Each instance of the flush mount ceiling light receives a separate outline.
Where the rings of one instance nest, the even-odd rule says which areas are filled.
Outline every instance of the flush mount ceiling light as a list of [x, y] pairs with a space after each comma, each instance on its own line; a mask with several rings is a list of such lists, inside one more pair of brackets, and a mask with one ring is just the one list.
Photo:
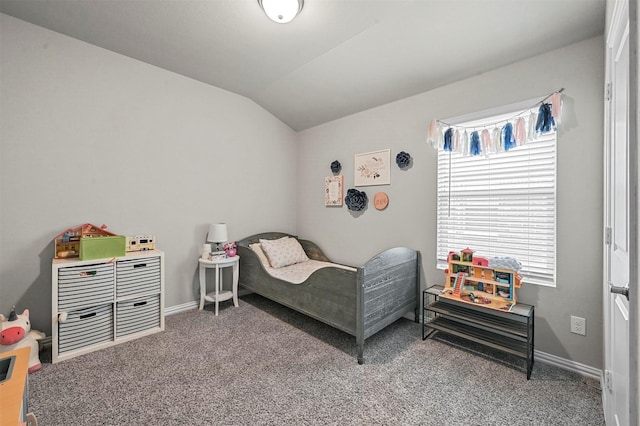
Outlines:
[[304, 0], [258, 0], [259, 5], [270, 19], [277, 23], [287, 23], [291, 21], [299, 14], [302, 9], [304, 4]]

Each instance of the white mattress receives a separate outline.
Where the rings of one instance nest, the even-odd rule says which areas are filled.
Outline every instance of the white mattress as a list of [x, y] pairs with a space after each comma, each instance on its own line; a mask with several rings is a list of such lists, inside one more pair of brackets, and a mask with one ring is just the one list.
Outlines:
[[280, 268], [273, 268], [267, 265], [265, 268], [270, 275], [274, 277], [288, 282], [294, 284], [300, 284], [307, 280], [312, 273], [320, 269], [328, 267], [335, 267], [355, 272], [356, 268], [338, 264], [313, 260], [309, 260], [307, 261]]
[[355, 272], [358, 270], [352, 267], [339, 264], [314, 260], [310, 260], [279, 268], [275, 268], [271, 267], [259, 244], [251, 244], [250, 247], [259, 257], [266, 271], [273, 277], [294, 284], [300, 284], [307, 280], [312, 273], [322, 268], [331, 267], [335, 267]]

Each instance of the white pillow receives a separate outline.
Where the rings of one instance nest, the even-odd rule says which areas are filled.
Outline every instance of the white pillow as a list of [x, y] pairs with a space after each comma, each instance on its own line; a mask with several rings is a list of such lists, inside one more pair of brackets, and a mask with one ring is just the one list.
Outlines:
[[266, 256], [262, 248], [260, 243], [254, 243], [249, 245], [249, 247], [253, 250], [260, 260], [265, 268], [269, 268], [270, 266], [269, 261]]
[[294, 238], [284, 237], [276, 240], [269, 240], [259, 239], [261, 247], [268, 259], [270, 264], [273, 268], [280, 268], [309, 260], [300, 243]]

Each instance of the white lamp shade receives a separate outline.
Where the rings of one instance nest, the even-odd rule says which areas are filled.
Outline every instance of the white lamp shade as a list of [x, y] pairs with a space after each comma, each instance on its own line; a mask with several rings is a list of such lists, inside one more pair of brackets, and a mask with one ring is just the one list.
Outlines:
[[226, 223], [216, 223], [210, 225], [207, 241], [211, 242], [220, 243], [228, 241], [227, 228]]
[[258, 2], [268, 17], [273, 21], [279, 23], [287, 23], [294, 19], [302, 9], [304, 4], [304, 0], [258, 0]]

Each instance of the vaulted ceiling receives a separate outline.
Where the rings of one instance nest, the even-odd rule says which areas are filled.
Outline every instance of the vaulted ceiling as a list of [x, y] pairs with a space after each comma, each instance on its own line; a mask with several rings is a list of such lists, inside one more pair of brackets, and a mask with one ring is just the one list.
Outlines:
[[0, 0], [1, 12], [69, 36], [250, 98], [295, 130], [301, 130], [386, 103], [413, 95], [601, 34], [604, 30], [605, 0], [306, 0], [301, 14], [289, 24], [276, 24], [267, 18], [255, 0]]

